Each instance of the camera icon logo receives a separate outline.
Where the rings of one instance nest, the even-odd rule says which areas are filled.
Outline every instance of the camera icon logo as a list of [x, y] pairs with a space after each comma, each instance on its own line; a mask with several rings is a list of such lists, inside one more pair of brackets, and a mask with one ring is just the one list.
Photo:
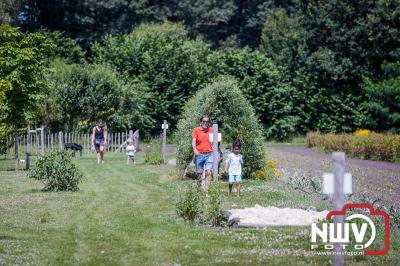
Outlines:
[[[359, 204], [354, 203], [350, 204], [345, 204], [341, 210], [330, 211], [325, 218], [329, 221], [335, 216], [345, 216], [349, 209], [367, 209], [370, 213], [367, 215], [360, 213], [356, 213], [346, 217], [343, 225], [326, 222], [322, 223], [322, 229], [318, 228], [317, 224], [312, 224], [311, 237], [311, 243], [317, 243], [317, 237], [319, 236], [324, 244], [324, 248], [327, 250], [333, 249], [333, 243], [340, 243], [344, 251], [348, 247], [352, 247], [356, 250], [360, 251], [364, 250], [364, 255], [383, 255], [387, 254], [389, 250], [390, 230], [390, 217], [386, 212], [379, 210], [380, 211], [375, 210], [371, 204], [365, 203]], [[384, 229], [384, 247], [379, 250], [368, 249], [375, 240], [376, 236], [376, 226], [370, 217], [374, 217], [382, 217]], [[350, 230], [356, 243], [354, 246], [350, 245]], [[348, 223], [357, 218], [363, 221], [360, 227], [360, 223]], [[368, 226], [370, 229], [370, 235], [368, 239], [365, 239]], [[314, 249], [319, 246], [316, 244], [312, 244], [310, 248]]]

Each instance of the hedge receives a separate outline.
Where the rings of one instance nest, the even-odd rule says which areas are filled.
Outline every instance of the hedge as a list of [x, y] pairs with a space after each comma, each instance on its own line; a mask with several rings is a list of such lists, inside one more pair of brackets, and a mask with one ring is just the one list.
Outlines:
[[363, 135], [349, 134], [322, 134], [318, 132], [311, 132], [307, 134], [307, 141], [308, 147], [321, 147], [325, 152], [340, 151], [345, 152], [348, 156], [363, 159], [379, 160], [393, 162], [400, 158], [400, 135], [389, 134], [371, 133]]

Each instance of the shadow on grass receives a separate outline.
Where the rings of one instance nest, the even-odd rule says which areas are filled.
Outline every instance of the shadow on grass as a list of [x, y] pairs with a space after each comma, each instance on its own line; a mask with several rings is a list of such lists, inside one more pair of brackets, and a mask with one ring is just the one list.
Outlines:
[[0, 241], [3, 240], [17, 240], [19, 239], [11, 236], [8, 236], [0, 235]]
[[33, 188], [35, 189], [30, 189], [26, 191], [29, 193], [34, 193], [32, 194], [39, 193], [47, 192], [43, 190], [38, 188]]
[[[15, 171], [15, 167], [8, 167], [4, 168], [0, 168], [0, 171], [11, 172]], [[25, 169], [19, 169], [19, 171], [25, 172]]]

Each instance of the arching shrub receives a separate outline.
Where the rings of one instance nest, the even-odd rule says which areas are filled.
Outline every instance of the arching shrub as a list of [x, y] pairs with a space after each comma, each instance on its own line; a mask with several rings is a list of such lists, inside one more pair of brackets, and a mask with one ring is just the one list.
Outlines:
[[185, 106], [182, 118], [178, 123], [176, 135], [177, 145], [177, 162], [178, 166], [184, 168], [192, 159], [193, 153], [191, 145], [192, 133], [193, 128], [197, 126], [203, 114], [209, 114], [211, 122], [219, 124], [219, 130], [223, 135], [223, 141], [231, 143], [234, 139], [242, 139], [242, 151], [244, 158], [244, 175], [248, 177], [252, 176], [256, 171], [265, 169], [265, 162], [263, 154], [263, 140], [261, 128], [250, 104], [245, 98], [239, 89], [237, 83], [233, 78], [227, 77], [220, 77], [212, 83], [208, 85], [203, 89], [197, 92], [195, 96], [189, 100]]

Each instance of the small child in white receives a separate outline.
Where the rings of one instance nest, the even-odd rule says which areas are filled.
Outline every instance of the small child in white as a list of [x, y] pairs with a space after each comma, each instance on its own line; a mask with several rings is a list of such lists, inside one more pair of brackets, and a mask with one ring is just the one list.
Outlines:
[[242, 171], [243, 159], [241, 154], [240, 153], [241, 145], [239, 142], [235, 142], [232, 148], [232, 152], [228, 155], [225, 166], [225, 171], [228, 172], [229, 176], [229, 181], [228, 196], [230, 196], [231, 195], [233, 183], [236, 182], [237, 193], [237, 197], [240, 198], [240, 188], [241, 184], [240, 183], [242, 179]]
[[135, 145], [134, 147], [133, 142], [132, 140], [128, 140], [128, 144], [126, 149], [127, 151], [127, 164], [131, 163], [130, 162], [131, 160], [134, 164], [134, 158], [136, 150]]

